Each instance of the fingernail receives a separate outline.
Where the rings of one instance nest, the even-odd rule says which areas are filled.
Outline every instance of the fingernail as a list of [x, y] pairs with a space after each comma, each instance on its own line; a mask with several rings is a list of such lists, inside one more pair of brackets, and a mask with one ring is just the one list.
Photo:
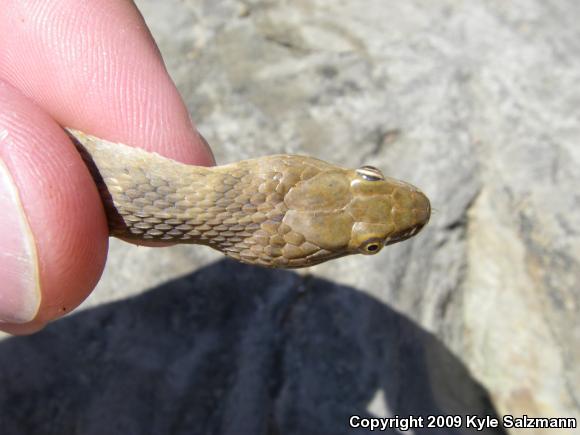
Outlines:
[[[33, 237], [14, 181], [5, 163], [0, 158], [0, 322], [7, 323], [24, 323], [33, 319], [38, 311], [40, 299], [37, 256]], [[0, 147], [6, 136], [0, 129]]]

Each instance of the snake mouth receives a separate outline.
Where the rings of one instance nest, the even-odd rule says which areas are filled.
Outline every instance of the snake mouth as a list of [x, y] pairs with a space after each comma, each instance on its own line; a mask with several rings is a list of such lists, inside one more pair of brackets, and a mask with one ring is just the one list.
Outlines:
[[385, 245], [391, 245], [408, 239], [414, 236], [420, 232], [423, 227], [424, 226], [416, 226], [405, 231], [390, 237], [387, 237], [385, 241]]

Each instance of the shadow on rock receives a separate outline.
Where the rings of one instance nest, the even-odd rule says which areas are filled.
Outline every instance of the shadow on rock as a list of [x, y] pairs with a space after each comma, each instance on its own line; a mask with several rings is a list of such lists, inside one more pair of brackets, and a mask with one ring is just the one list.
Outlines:
[[[126, 434], [202, 434], [263, 435], [372, 433], [367, 429], [353, 429], [348, 426], [349, 416], [373, 417], [372, 410], [385, 409], [390, 416], [462, 414], [496, 415], [484, 390], [439, 340], [402, 315], [363, 292], [313, 277], [305, 278], [291, 272], [263, 270], [224, 260], [183, 278], [165, 284], [134, 298], [83, 311], [59, 321], [34, 336], [11, 338], [0, 343], [0, 426], [4, 435], [50, 434]], [[412, 430], [406, 433], [471, 433], [470, 429], [425, 429]], [[392, 428], [382, 433], [400, 433]]]

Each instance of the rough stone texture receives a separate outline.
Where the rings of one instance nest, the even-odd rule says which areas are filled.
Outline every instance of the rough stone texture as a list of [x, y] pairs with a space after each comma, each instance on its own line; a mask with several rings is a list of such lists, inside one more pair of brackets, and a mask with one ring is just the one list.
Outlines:
[[[0, 425], [3, 434], [334, 434], [367, 432], [346, 428], [348, 415], [481, 414], [580, 417], [580, 194], [580, 90], [580, 4], [572, 0], [440, 1], [220, 0], [163, 1], [141, 0], [139, 4], [197, 123], [222, 163], [277, 152], [305, 153], [351, 167], [370, 163], [425, 190], [436, 210], [428, 227], [417, 237], [372, 257], [351, 257], [312, 268], [309, 272], [267, 271], [220, 260], [209, 249], [188, 247], [153, 250], [112, 242], [109, 266], [98, 289], [81, 310], [32, 337], [5, 339], [0, 345]], [[443, 429], [438, 433], [470, 433], [465, 429]]]

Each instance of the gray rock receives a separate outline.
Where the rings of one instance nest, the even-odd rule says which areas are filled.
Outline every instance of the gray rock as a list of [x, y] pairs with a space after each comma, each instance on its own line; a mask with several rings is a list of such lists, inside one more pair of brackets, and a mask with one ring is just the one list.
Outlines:
[[[0, 426], [3, 434], [69, 433], [312, 434], [365, 433], [347, 428], [350, 414], [381, 416], [439, 414], [476, 414], [580, 418], [580, 194], [580, 114], [580, 26], [580, 4], [571, 0], [460, 1], [277, 1], [273, 0], [137, 1], [197, 124], [214, 149], [220, 163], [277, 152], [310, 154], [348, 167], [372, 164], [425, 190], [435, 209], [431, 223], [419, 236], [372, 257], [356, 256], [317, 266], [306, 272], [266, 271], [224, 261], [202, 246], [151, 250], [113, 242], [108, 267], [98, 288], [81, 310], [32, 337], [6, 339], [0, 343]], [[439, 433], [471, 433], [464, 427]]]

